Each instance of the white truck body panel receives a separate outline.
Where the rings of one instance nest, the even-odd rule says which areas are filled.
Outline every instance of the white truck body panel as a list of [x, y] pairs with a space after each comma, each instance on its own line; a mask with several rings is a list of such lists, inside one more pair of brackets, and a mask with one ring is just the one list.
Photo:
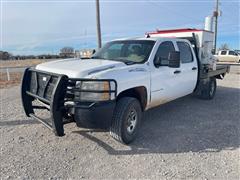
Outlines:
[[128, 66], [121, 62], [112, 61], [95, 59], [88, 59], [84, 60], [78, 59], [66, 59], [64, 60], [60, 60], [49, 62], [43, 63], [36, 66], [36, 69], [39, 70], [54, 73], [67, 75], [70, 78], [81, 78], [104, 79], [115, 79], [118, 84], [118, 90], [117, 94], [119, 94], [123, 91], [131, 88], [138, 87], [142, 86], [146, 88], [148, 93], [148, 99], [150, 99], [150, 78], [149, 67], [147, 63], [143, 64], [139, 64]]
[[150, 100], [151, 91], [150, 78], [150, 69], [147, 62], [143, 64], [138, 64], [129, 66], [125, 65], [125, 67], [113, 69], [107, 71], [103, 71], [86, 77], [86, 78], [103, 79], [114, 79], [116, 80], [118, 85], [117, 94], [118, 95], [125, 90], [137, 87], [146, 87], [148, 99], [147, 106], [151, 103]]
[[[194, 58], [193, 62], [184, 64], [182, 62], [179, 68], [171, 68], [167, 66], [156, 68], [153, 63], [154, 58], [160, 44], [165, 41], [169, 41], [173, 42], [176, 51], [179, 51], [176, 43], [177, 41], [186, 42], [191, 46], [191, 44], [186, 40], [181, 39], [165, 38], [150, 38], [152, 40], [156, 41], [152, 51], [147, 62], [140, 64], [127, 65], [122, 62], [110, 61], [111, 60], [89, 59], [85, 60], [75, 59], [71, 59], [61, 60], [40, 64], [36, 66], [37, 71], [38, 70], [60, 74], [64, 74], [71, 78], [81, 78], [104, 79], [112, 79], [116, 80], [118, 87], [117, 91], [117, 95], [126, 90], [137, 87], [145, 87], [147, 91], [147, 105], [145, 109], [148, 109], [192, 93], [196, 85], [197, 81], [197, 70], [193, 71], [192, 68], [197, 66], [197, 62], [196, 58], [192, 49], [191, 50]], [[173, 74], [177, 70], [182, 72], [179, 74]], [[141, 40], [144, 39], [149, 40], [149, 38], [141, 38]]]
[[[54, 61], [37, 65], [35, 68], [27, 68], [24, 73], [22, 81], [21, 92], [21, 97], [24, 111], [27, 116], [36, 119], [52, 131], [58, 136], [64, 136], [64, 125], [70, 123], [74, 122], [78, 127], [100, 129], [109, 129], [110, 135], [118, 141], [127, 144], [131, 143], [135, 138], [141, 123], [142, 116], [142, 112], [173, 100], [193, 93], [200, 98], [209, 100], [214, 98], [217, 86], [216, 79], [222, 79], [230, 69], [229, 66], [221, 65], [214, 70], [207, 64], [203, 64], [203, 56], [194, 54], [200, 51], [207, 52], [201, 45], [208, 40], [200, 33], [197, 39], [188, 29], [189, 33], [183, 33], [177, 38], [153, 37], [121, 39], [109, 42], [106, 44], [89, 59], [82, 59], [76, 58]], [[46, 119], [35, 113], [35, 109], [48, 110], [50, 117]], [[198, 42], [200, 37], [202, 42]], [[37, 105], [33, 101], [38, 101]]]
[[64, 74], [71, 78], [77, 78], [82, 77], [82, 78], [87, 76], [93, 72], [97, 72], [103, 70], [107, 70], [113, 68], [114, 68], [125, 66], [127, 66], [120, 62], [103, 60], [91, 60], [71, 59], [63, 59], [65, 60], [60, 60], [43, 63], [36, 66], [36, 69], [39, 70], [60, 74]]
[[[181, 97], [191, 94], [196, 86], [197, 80], [197, 68], [195, 72], [191, 69], [194, 67], [198, 67], [197, 65], [197, 61], [193, 51], [192, 52], [192, 53], [194, 57], [194, 61], [190, 63], [181, 63], [179, 68], [171, 68], [167, 66], [161, 66], [158, 68], [155, 67], [153, 63], [154, 56], [151, 56], [150, 65], [151, 63], [151, 68], [150, 73], [151, 71], [151, 101], [148, 108], [151, 108], [160, 105], [178, 98]], [[174, 44], [175, 50], [177, 51], [179, 50], [176, 44], [177, 40], [171, 40]], [[166, 41], [166, 39], [162, 39], [164, 40], [158, 42], [155, 46], [159, 46], [162, 42]], [[173, 73], [177, 70], [182, 72], [179, 74], [175, 74]], [[153, 53], [155, 56], [157, 49], [157, 47]], [[187, 42], [189, 41], [183, 40], [180, 41], [183, 42]]]

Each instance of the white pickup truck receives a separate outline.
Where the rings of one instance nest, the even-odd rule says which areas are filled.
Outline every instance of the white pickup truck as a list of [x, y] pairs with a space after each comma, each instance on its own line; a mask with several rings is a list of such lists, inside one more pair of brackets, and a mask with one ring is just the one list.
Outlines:
[[230, 50], [222, 50], [218, 52], [215, 56], [218, 60], [219, 62], [223, 61], [221, 62], [231, 62], [240, 63], [240, 56], [237, 52]]
[[[134, 140], [140, 127], [143, 112], [149, 109], [179, 98], [193, 93], [204, 99], [213, 99], [216, 89], [216, 78], [222, 79], [229, 70], [229, 66], [217, 66], [216, 70], [212, 70], [207, 66], [203, 65], [196, 54], [198, 50], [196, 43], [194, 49], [194, 35], [191, 42], [186, 39], [176, 38], [148, 37], [141, 38], [122, 39], [109, 42], [102, 48], [93, 55], [91, 59], [69, 59], [61, 60], [45, 63], [38, 65], [33, 69], [28, 69], [25, 71], [22, 83], [22, 103], [27, 116], [33, 117], [55, 132], [57, 136], [64, 136], [64, 124], [71, 122], [75, 122], [79, 127], [94, 128], [108, 128], [112, 137], [121, 142], [127, 144]], [[37, 114], [37, 109], [46, 109], [50, 111], [51, 121], [41, 118]]]

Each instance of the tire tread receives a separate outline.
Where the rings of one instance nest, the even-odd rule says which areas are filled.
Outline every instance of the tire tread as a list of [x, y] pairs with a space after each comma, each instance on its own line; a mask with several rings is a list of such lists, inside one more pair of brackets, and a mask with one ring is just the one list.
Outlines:
[[121, 126], [122, 124], [123, 118], [122, 118], [124, 114], [127, 110], [128, 109], [130, 104], [134, 101], [136, 101], [136, 99], [131, 97], [123, 97], [117, 102], [117, 106], [115, 108], [115, 113], [114, 111], [112, 122], [110, 128], [110, 134], [113, 138], [122, 143], [126, 144], [122, 138]]

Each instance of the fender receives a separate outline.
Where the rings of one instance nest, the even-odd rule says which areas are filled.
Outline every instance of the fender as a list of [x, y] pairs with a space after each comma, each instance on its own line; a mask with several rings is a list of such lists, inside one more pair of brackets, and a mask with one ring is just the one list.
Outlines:
[[151, 94], [150, 87], [150, 76], [149, 67], [146, 62], [145, 64], [138, 64], [126, 66], [119, 68], [112, 69], [108, 69], [105, 71], [98, 72], [89, 76], [86, 77], [88, 78], [101, 79], [106, 79], [110, 78], [115, 80], [117, 83], [118, 88], [117, 91], [117, 97], [121, 97], [122, 95], [133, 91], [137, 92], [137, 94], [144, 94], [146, 91], [146, 100], [140, 100], [141, 103], [143, 103], [143, 110], [147, 109], [148, 106], [150, 102], [150, 92]]

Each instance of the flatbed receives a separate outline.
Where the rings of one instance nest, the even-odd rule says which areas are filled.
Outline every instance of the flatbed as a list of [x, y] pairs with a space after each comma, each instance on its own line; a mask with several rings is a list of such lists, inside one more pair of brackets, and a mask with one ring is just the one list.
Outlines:
[[227, 74], [225, 73], [229, 73], [230, 71], [230, 65], [216, 65], [216, 70], [207, 69], [203, 69], [200, 73], [200, 79], [208, 78], [212, 77], [216, 77], [218, 79], [223, 79], [223, 77]]

